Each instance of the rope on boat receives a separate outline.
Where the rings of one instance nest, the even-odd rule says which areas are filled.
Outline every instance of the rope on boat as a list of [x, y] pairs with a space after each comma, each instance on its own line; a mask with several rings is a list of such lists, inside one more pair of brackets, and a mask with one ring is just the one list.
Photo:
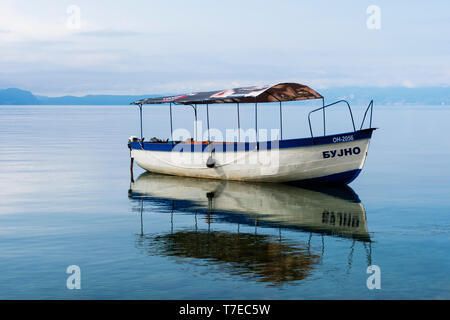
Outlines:
[[[189, 167], [178, 165], [174, 163], [167, 161], [158, 157], [154, 155], [151, 156], [154, 157], [158, 159], [158, 160], [162, 162], [178, 168], [199, 169], [209, 169], [211, 168], [201, 166], [197, 167]], [[221, 164], [217, 164], [214, 166], [215, 168], [222, 167], [232, 164], [246, 157], [247, 155], [248, 154], [244, 154], [244, 155], [240, 157], [226, 163]], [[252, 152], [257, 151], [259, 150], [251, 150], [247, 152]]]

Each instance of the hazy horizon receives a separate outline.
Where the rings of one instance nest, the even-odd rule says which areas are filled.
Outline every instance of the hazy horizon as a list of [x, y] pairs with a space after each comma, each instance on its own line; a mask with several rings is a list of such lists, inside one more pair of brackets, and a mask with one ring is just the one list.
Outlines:
[[[73, 97], [80, 98], [88, 96], [130, 96], [153, 95], [163, 96], [168, 95], [173, 95], [185, 93], [189, 93], [188, 91], [170, 92], [151, 92], [129, 93], [126, 92], [122, 93], [106, 93], [102, 92], [94, 93], [80, 93], [78, 94], [62, 93], [55, 95], [49, 95], [37, 93], [32, 90], [26, 90], [22, 88], [11, 87], [7, 88], [1, 88], [0, 86], [0, 91], [5, 90], [13, 89], [17, 89], [31, 92], [34, 96], [39, 97], [52, 98]], [[374, 90], [381, 89], [391, 90], [402, 89], [433, 90], [434, 89], [450, 89], [450, 86], [446, 85], [440, 86], [426, 86], [416, 87], [392, 86], [337, 86], [323, 87], [319, 89], [324, 90], [338, 90], [340, 89], [345, 90], [372, 89]], [[229, 89], [227, 88], [216, 88], [217, 90], [224, 89]], [[190, 92], [196, 92], [195, 90]]]

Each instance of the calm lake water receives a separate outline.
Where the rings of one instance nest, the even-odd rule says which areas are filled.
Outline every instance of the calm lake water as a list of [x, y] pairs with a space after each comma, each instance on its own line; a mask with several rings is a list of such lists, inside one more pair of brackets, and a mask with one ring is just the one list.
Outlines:
[[[130, 185], [128, 136], [139, 135], [137, 107], [128, 106], [0, 106], [0, 299], [450, 299], [450, 157], [450, 107], [386, 107], [374, 105], [374, 125], [380, 129], [375, 131], [364, 170], [349, 187], [328, 188], [320, 187], [306, 189], [287, 185], [262, 185], [198, 180], [147, 174], [135, 166], [135, 182]], [[284, 137], [308, 136], [306, 113], [311, 109], [292, 106], [284, 109]], [[161, 107], [145, 109], [145, 136], [169, 137], [168, 109]], [[215, 107], [210, 109], [212, 126], [220, 128], [233, 127], [236, 119], [230, 109]], [[278, 108], [268, 106], [259, 110], [260, 128], [278, 127]], [[81, 290], [68, 290], [66, 267], [77, 264], [81, 270]], [[368, 265], [378, 265], [381, 271], [381, 290], [369, 290], [366, 285]], [[185, 107], [175, 112], [174, 127], [191, 126], [192, 110]], [[242, 107], [241, 124], [250, 127], [254, 118], [251, 107]], [[360, 123], [365, 108], [355, 106], [355, 122]]]

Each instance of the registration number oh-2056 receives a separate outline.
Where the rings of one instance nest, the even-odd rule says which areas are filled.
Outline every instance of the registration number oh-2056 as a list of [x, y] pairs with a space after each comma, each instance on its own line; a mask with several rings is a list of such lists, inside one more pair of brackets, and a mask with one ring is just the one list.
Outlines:
[[345, 142], [352, 141], [354, 140], [354, 136], [352, 135], [344, 135], [346, 136], [342, 136], [334, 137], [333, 139], [333, 143]]

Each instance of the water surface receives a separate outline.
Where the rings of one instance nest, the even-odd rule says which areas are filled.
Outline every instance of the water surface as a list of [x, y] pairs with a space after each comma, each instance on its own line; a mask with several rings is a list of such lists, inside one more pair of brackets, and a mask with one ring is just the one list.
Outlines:
[[[261, 185], [187, 179], [147, 174], [135, 167], [135, 182], [130, 184], [127, 137], [139, 134], [137, 109], [129, 106], [26, 106], [1, 106], [0, 112], [0, 299], [367, 299], [450, 299], [449, 255], [450, 247], [450, 145], [447, 127], [450, 122], [450, 110], [446, 107], [374, 107], [374, 125], [380, 129], [375, 131], [364, 170], [349, 188], [304, 188], [282, 185]], [[307, 136], [309, 130], [305, 116], [308, 110], [286, 106], [283, 127], [283, 137]], [[162, 107], [145, 110], [145, 136], [169, 137], [168, 110]], [[215, 106], [211, 110], [211, 126], [224, 128], [234, 126], [233, 113]], [[381, 290], [368, 290], [366, 267], [372, 264], [381, 267]], [[277, 107], [268, 107], [259, 111], [260, 127], [278, 127]], [[66, 269], [70, 264], [81, 267], [81, 290], [68, 290]], [[187, 108], [176, 112], [174, 127], [191, 126], [192, 111]], [[252, 127], [252, 109], [243, 107], [241, 117], [243, 127]], [[364, 108], [356, 107], [354, 120], [361, 121]], [[343, 129], [330, 122], [330, 130], [349, 130], [347, 118]]]

